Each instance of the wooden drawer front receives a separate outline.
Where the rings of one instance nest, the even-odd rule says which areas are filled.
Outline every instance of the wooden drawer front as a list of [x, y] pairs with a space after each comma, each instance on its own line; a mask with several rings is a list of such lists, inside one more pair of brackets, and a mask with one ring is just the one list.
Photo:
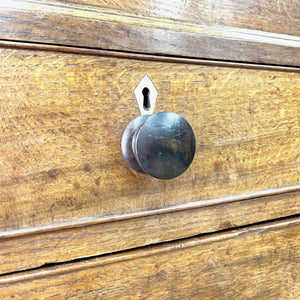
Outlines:
[[114, 255], [110, 255], [80, 262], [23, 273], [0, 278], [0, 298], [4, 299], [13, 294], [15, 298], [32, 299], [67, 299], [71, 298], [84, 299], [221, 299], [300, 299], [300, 219], [288, 219], [277, 223], [273, 223], [189, 239]]
[[208, 3], [200, 1], [169, 1], [165, 0], [139, 1], [133, 0], [121, 1], [75, 0], [70, 1], [52, 0], [7, 0], [0, 3], [0, 38], [4, 40], [35, 42], [50, 44], [76, 46], [112, 50], [119, 50], [139, 53], [158, 54], [225, 60], [299, 66], [300, 60], [299, 49], [300, 45], [299, 10], [299, 2], [291, 0], [285, 0], [275, 5], [272, 1], [253, 0], [249, 3], [241, 0], [224, 0], [220, 1], [212, 0]]
[[[5, 63], [1, 64], [1, 141], [0, 145], [1, 161], [1, 199], [0, 226], [2, 230], [17, 229], [88, 218], [95, 218], [160, 208], [203, 200], [207, 201], [218, 198], [291, 186], [299, 184], [300, 156], [299, 150], [300, 138], [299, 113], [300, 77], [298, 73], [166, 63], [45, 52], [2, 49], [0, 54]], [[197, 142], [197, 151], [193, 164], [187, 172], [174, 180], [162, 181], [138, 174], [129, 169], [122, 160], [120, 149], [120, 139], [125, 126], [139, 114], [133, 90], [145, 73], [151, 77], [159, 92], [156, 111], [171, 111], [181, 114], [193, 125]]]
[[[143, 218], [149, 220], [145, 228], [152, 228], [150, 216], [196, 209], [195, 224], [202, 221], [198, 208], [282, 193], [286, 193], [275, 200], [267, 197], [265, 210], [252, 217], [239, 217], [238, 206], [232, 211], [228, 211], [229, 218], [216, 223], [222, 228], [229, 227], [232, 221], [237, 225], [290, 215], [299, 212], [300, 132], [299, 98], [300, 74], [295, 72], [200, 65], [197, 61], [186, 63], [182, 61], [166, 62], [54, 52], [3, 48], [0, 52], [1, 109], [0, 114], [0, 185], [0, 220], [1, 238], [21, 237], [14, 245], [21, 245], [22, 235], [37, 234], [46, 231], [79, 228], [111, 221]], [[126, 166], [121, 156], [120, 141], [124, 127], [139, 114], [133, 90], [145, 73], [150, 76], [159, 92], [156, 111], [172, 111], [185, 117], [194, 128], [197, 142], [197, 152], [193, 163], [187, 172], [174, 180], [162, 181], [135, 173]], [[51, 257], [50, 261], [42, 245], [48, 244], [50, 254], [62, 241], [60, 234], [52, 233], [49, 239], [57, 238], [54, 243], [39, 244], [41, 238], [33, 236], [28, 240], [29, 254], [39, 248], [43, 253], [41, 260], [28, 262], [32, 267], [43, 263], [63, 260], [62, 256]], [[216, 225], [208, 221], [190, 231], [188, 214], [184, 214], [185, 224], [176, 218], [169, 230], [182, 226], [188, 230], [171, 236], [171, 239], [216, 229]], [[67, 252], [68, 259], [107, 252], [98, 247], [95, 241], [92, 252], [82, 244], [79, 252], [73, 251]], [[10, 258], [4, 260], [11, 267], [16, 263], [15, 268], [24, 268], [23, 262], [12, 253], [21, 248], [15, 247], [13, 252], [6, 250], [9, 243], [1, 250]], [[154, 236], [147, 236], [137, 244], [142, 245], [154, 240], [161, 241], [168, 239], [168, 232]], [[121, 236], [123, 232], [114, 225], [105, 231], [111, 241], [116, 235]], [[246, 202], [256, 211], [263, 201]], [[74, 231], [72, 243], [79, 244]], [[101, 236], [102, 226], [95, 231]], [[2, 264], [5, 272], [12, 271]], [[135, 246], [127, 243], [125, 248]], [[134, 229], [134, 220], [129, 227]], [[111, 242], [108, 251], [112, 250]]]

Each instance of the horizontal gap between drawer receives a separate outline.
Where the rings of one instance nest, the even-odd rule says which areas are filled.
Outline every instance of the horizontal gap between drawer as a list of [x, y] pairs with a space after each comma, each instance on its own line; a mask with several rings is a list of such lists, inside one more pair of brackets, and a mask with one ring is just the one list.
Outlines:
[[93, 268], [106, 265], [153, 255], [194, 247], [205, 244], [217, 242], [238, 237], [244, 234], [256, 232], [266, 232], [270, 230], [278, 230], [290, 226], [296, 226], [300, 225], [300, 213], [291, 217], [286, 217], [275, 219], [271, 221], [265, 221], [256, 223], [249, 226], [241, 226], [210, 233], [206, 233], [182, 239], [139, 247], [133, 249], [120, 251], [112, 253], [88, 257], [85, 257], [63, 262], [46, 264], [35, 268], [0, 275], [0, 285], [10, 284], [28, 280], [38, 279], [50, 276], [55, 276], [82, 270], [89, 268]]
[[89, 218], [81, 219], [76, 221], [60, 223], [37, 227], [13, 230], [1, 233], [0, 240], [3, 239], [19, 237], [24, 236], [49, 232], [53, 232], [67, 229], [91, 226], [103, 223], [113, 222], [151, 216], [156, 215], [177, 212], [216, 205], [238, 201], [240, 201], [266, 197], [300, 191], [300, 185], [267, 190], [258, 192], [225, 197], [208, 200], [201, 200], [193, 202], [161, 208], [146, 211], [142, 211], [108, 216], [104, 217], [91, 219]]
[[42, 43], [23, 42], [10, 40], [0, 40], [0, 47], [23, 49], [29, 50], [50, 51], [79, 54], [112, 57], [127, 59], [164, 62], [205, 65], [224, 67], [240, 68], [257, 69], [281, 71], [294, 72], [300, 72], [300, 67], [295, 67], [280, 65], [256, 64], [258, 63], [245, 62], [231, 61], [215, 60], [200, 58], [186, 57], [167, 55], [160, 55], [141, 53], [111, 50], [99, 49], [85, 47], [85, 48], [73, 46], [58, 45]]

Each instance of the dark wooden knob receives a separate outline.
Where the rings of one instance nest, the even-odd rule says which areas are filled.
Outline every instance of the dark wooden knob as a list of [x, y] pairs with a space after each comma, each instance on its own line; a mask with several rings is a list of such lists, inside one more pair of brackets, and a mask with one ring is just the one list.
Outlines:
[[163, 179], [169, 179], [174, 178], [182, 174], [190, 165], [194, 157], [196, 145], [195, 138], [192, 128], [184, 118], [177, 114], [170, 112], [161, 112], [150, 116], [140, 116], [131, 122], [124, 131], [122, 139], [122, 153], [125, 160], [129, 166], [139, 172], [146, 173], [156, 178]]

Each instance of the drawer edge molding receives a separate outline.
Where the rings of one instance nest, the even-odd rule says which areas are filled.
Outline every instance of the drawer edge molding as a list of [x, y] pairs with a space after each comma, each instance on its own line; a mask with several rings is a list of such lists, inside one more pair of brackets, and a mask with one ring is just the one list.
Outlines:
[[184, 211], [188, 210], [234, 202], [277, 195], [300, 191], [300, 185], [294, 185], [294, 186], [272, 189], [256, 192], [243, 194], [212, 199], [203, 200], [160, 208], [143, 211], [139, 211], [131, 213], [119, 214], [96, 218], [88, 218], [80, 219], [76, 221], [66, 222], [37, 227], [14, 230], [0, 232], [0, 239], [12, 238], [22, 236], [58, 231], [73, 228], [91, 226], [103, 223], [113, 222], [157, 215], [162, 214]]
[[296, 66], [289, 66], [270, 64], [243, 62], [238, 62], [213, 59], [204, 59], [192, 57], [184, 57], [167, 55], [151, 54], [145, 54], [122, 51], [106, 50], [80, 47], [78, 46], [69, 46], [30, 42], [23, 41], [3, 40], [0, 39], [0, 48], [6, 48], [30, 50], [41, 51], [48, 51], [64, 53], [80, 54], [87, 55], [108, 57], [126, 59], [131, 59], [145, 61], [170, 62], [170, 63], [191, 64], [196, 65], [238, 68], [255, 69], [285, 72], [293, 72], [298, 73], [300, 72], [300, 68]]
[[285, 219], [262, 224], [245, 227], [235, 230], [229, 230], [224, 232], [209, 234], [161, 244], [148, 247], [144, 247], [127, 251], [120, 253], [110, 254], [83, 260], [78, 262], [67, 262], [57, 266], [43, 267], [39, 269], [26, 271], [15, 274], [5, 275], [0, 277], [0, 285], [5, 285], [44, 278], [52, 276], [57, 276], [90, 268], [94, 268], [110, 264], [118, 263], [125, 261], [147, 257], [154, 255], [195, 247], [201, 245], [223, 241], [240, 237], [244, 235], [257, 233], [262, 234], [267, 234], [268, 231], [274, 231], [300, 225], [300, 216]]
[[172, 241], [234, 228], [238, 228], [271, 220], [287, 218], [300, 213], [300, 191], [232, 202], [169, 213], [159, 214], [113, 222], [101, 223], [94, 225], [63, 229], [17, 236], [0, 240], [0, 255], [3, 259], [0, 269], [2, 275], [28, 269], [37, 268], [49, 264], [60, 263], [117, 252], [160, 243]]

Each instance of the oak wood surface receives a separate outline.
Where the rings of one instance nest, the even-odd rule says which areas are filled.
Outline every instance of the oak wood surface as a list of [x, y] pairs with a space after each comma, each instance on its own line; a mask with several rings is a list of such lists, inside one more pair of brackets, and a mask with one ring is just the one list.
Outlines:
[[[299, 2], [290, 0], [276, 2], [255, 0], [249, 3], [228, 0], [201, 2], [191, 0], [168, 2], [164, 0], [121, 1], [69, 0], [8, 0], [0, 3], [0, 47], [0, 108], [0, 274], [22, 272], [0, 277], [0, 298], [14, 297], [23, 299], [46, 298], [144, 298], [180, 299], [183, 295], [191, 299], [222, 299], [227, 298], [300, 299], [299, 258], [299, 218], [285, 219], [278, 222], [213, 234], [209, 233], [244, 225], [299, 214], [300, 168], [300, 70], [292, 67], [300, 66], [300, 50]], [[132, 90], [145, 73], [151, 77], [160, 92], [156, 111], [169, 110], [179, 113], [191, 123], [196, 133], [197, 149], [195, 161], [188, 172], [175, 180], [162, 182], [131, 172], [120, 156], [120, 139], [126, 124], [139, 114]], [[143, 246], [195, 236], [202, 236], [147, 248]], [[59, 262], [57, 266], [47, 268], [42, 265]], [[22, 270], [38, 268], [27, 272]]]
[[84, 4], [88, 7], [98, 8], [128, 13], [133, 13], [144, 16], [153, 16], [163, 18], [167, 18], [201, 25], [224, 26], [250, 29], [299, 36], [300, 24], [300, 5], [299, 1], [285, 0], [275, 2], [271, 0], [254, 0], [250, 1], [236, 0], [219, 0], [203, 1], [191, 0], [179, 1], [157, 0], [131, 0], [123, 1], [115, 0], [111, 1], [103, 0], [60, 0], [56, 3]]
[[222, 204], [182, 210], [166, 213], [157, 212], [152, 215], [136, 217], [132, 216], [125, 219], [108, 222], [73, 224], [66, 226], [42, 228], [38, 230], [26, 230], [19, 232], [5, 232], [0, 237], [0, 255], [1, 259], [0, 272], [2, 274], [38, 267], [48, 263], [64, 262], [80, 258], [105, 254], [152, 244], [193, 236], [204, 233], [217, 231], [258, 222], [294, 215], [300, 212], [300, 192], [295, 192], [237, 201]]
[[[132, 60], [95, 56], [79, 55], [40, 51], [2, 49], [0, 55], [2, 63], [0, 67], [1, 103], [0, 123], [1, 127], [0, 155], [1, 187], [0, 195], [1, 207], [0, 229], [6, 231], [82, 220], [99, 219], [111, 216], [146, 211], [200, 201], [212, 201], [217, 198], [299, 185], [299, 141], [300, 137], [299, 114], [299, 73], [244, 69]], [[197, 152], [191, 168], [183, 175], [171, 181], [161, 181], [132, 172], [124, 163], [120, 153], [120, 139], [125, 126], [139, 114], [133, 92], [136, 85], [146, 73], [151, 77], [160, 93], [156, 111], [169, 110], [180, 114], [188, 120], [194, 129], [197, 142]]]
[[271, 223], [210, 235], [206, 235], [126, 252], [81, 261], [76, 263], [72, 263], [0, 277], [0, 295], [1, 299], [13, 298], [18, 299], [104, 299], [183, 299], [237, 299], [298, 299], [300, 295], [300, 229], [300, 218], [294, 218]]
[[256, 0], [252, 3], [210, 1], [210, 3], [197, 4], [191, 1], [171, 4], [168, 10], [165, 1], [145, 1], [138, 4], [134, 1], [125, 2], [123, 9], [120, 2], [73, 1], [69, 3], [65, 1], [7, 0], [0, 3], [0, 39], [86, 47], [154, 54], [162, 54], [213, 59], [296, 66], [300, 66], [300, 31], [298, 14], [299, 10], [297, 1], [286, 1], [275, 4]]

